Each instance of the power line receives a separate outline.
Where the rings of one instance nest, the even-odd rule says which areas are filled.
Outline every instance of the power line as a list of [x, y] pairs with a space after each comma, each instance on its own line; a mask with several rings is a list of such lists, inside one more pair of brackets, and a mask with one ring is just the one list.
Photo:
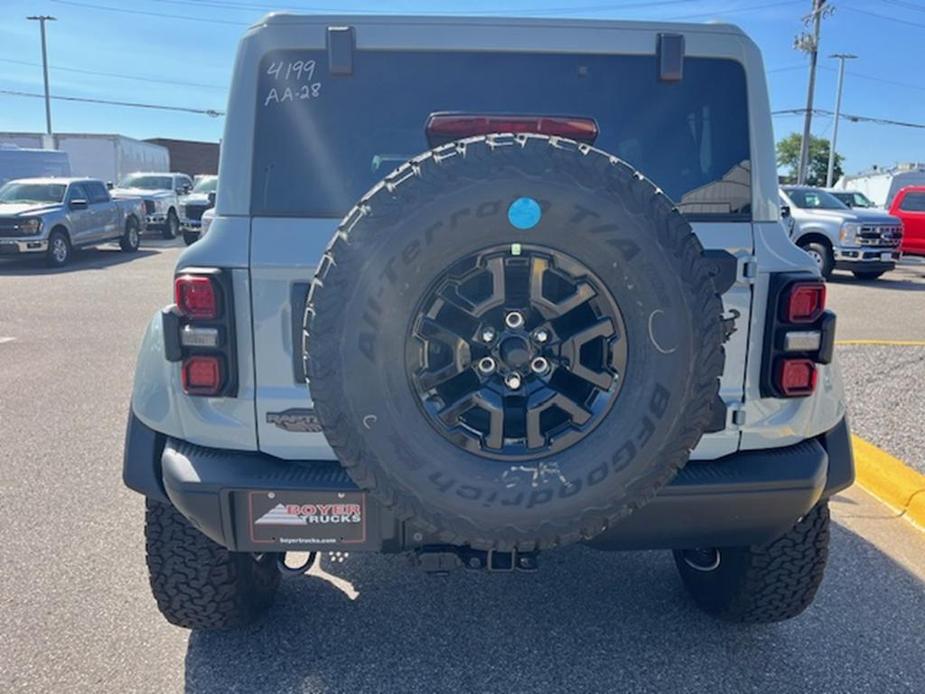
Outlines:
[[[160, 110], [175, 111], [206, 115], [213, 118], [223, 116], [224, 112], [212, 109], [201, 109], [195, 108], [142, 103], [68, 96], [50, 96], [51, 99], [67, 101], [111, 105]], [[42, 94], [13, 90], [6, 90], [0, 89], [0, 94], [24, 97], [45, 98]]]
[[[673, 5], [692, 2], [697, 0], [662, 0], [648, 3], [617, 4], [550, 8], [540, 9], [467, 11], [470, 16], [483, 16], [517, 14], [522, 15], [537, 15], [563, 13], [611, 11]], [[253, 22], [242, 22], [169, 13], [130, 9], [103, 5], [75, 0], [48, 0], [53, 3], [91, 9], [136, 15], [238, 26], [250, 26]], [[794, 4], [802, 0], [783, 0], [777, 2], [710, 12], [704, 12], [665, 18], [670, 21], [711, 17], [758, 10]], [[240, 10], [254, 9], [259, 10], [278, 10], [281, 6], [267, 4], [237, 3], [233, 5], [215, 0], [203, 0], [192, 5], [184, 0], [153, 0], [157, 2], [170, 2], [190, 7], [199, 6], [223, 9]], [[304, 6], [295, 9], [305, 12], [344, 12], [343, 8], [335, 7], [313, 7]], [[456, 16], [460, 12], [439, 12], [427, 11], [423, 16]], [[387, 15], [391, 13], [374, 13]]]
[[197, 17], [186, 15], [179, 15], [106, 6], [72, 0], [48, 0], [51, 2], [58, 4], [127, 14], [158, 17], [184, 20], [202, 22], [213, 24], [221, 24], [239, 26], [250, 26], [251, 23], [245, 22], [238, 22], [213, 18]]
[[841, 8], [849, 11], [862, 14], [910, 26], [925, 28], [925, 23], [920, 23], [894, 17], [864, 10], [849, 6], [844, 6]]
[[[875, 117], [871, 117], [842, 113], [839, 117], [855, 122], [863, 122], [884, 125], [888, 125], [920, 129], [925, 129], [925, 123], [916, 123]], [[807, 109], [800, 108], [798, 109], [787, 109], [772, 111], [772, 116], [789, 116], [804, 115]], [[834, 116], [834, 112], [824, 109], [813, 109], [813, 115], [828, 117]]]
[[755, 5], [721, 10], [713, 12], [704, 12], [681, 16], [677, 16], [666, 18], [669, 21], [688, 19], [694, 19], [702, 17], [713, 17], [722, 15], [767, 9], [796, 4], [804, 0], [781, 0], [776, 2], [759, 5]]
[[[190, 86], [213, 89], [224, 91], [228, 91], [228, 86], [171, 80], [149, 77], [141, 75], [133, 75], [98, 71], [83, 69], [50, 65], [51, 70], [72, 72], [76, 73], [92, 75], [113, 77], [132, 80], [182, 86]], [[3, 62], [28, 66], [41, 67], [41, 63], [36, 63], [4, 58], [0, 58], [0, 62]]]
[[910, 10], [921, 12], [925, 12], [925, 7], [921, 6], [911, 2], [900, 0], [880, 0], [883, 2], [899, 7]]
[[[607, 12], [616, 10], [635, 9], [696, 3], [701, 0], [655, 0], [650, 2], [612, 3], [580, 6], [571, 6], [510, 10], [482, 10], [470, 9], [463, 11], [425, 11], [424, 15], [445, 16], [467, 15], [550, 14], [581, 12]], [[197, 0], [191, 3], [187, 0], [151, 0], [154, 2], [192, 7], [198, 6], [237, 10], [273, 10], [290, 9], [302, 12], [355, 12], [358, 10], [346, 10], [342, 7], [292, 6], [276, 3], [242, 2], [227, 0]]]

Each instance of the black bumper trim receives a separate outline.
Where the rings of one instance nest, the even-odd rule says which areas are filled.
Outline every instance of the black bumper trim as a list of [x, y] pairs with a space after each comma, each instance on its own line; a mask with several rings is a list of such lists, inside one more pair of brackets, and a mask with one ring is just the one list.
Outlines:
[[[823, 498], [827, 498], [850, 485], [855, 477], [847, 419], [843, 421], [821, 437], [783, 448], [741, 452], [714, 461], [690, 462], [649, 504], [587, 543], [606, 550], [756, 545], [778, 537]], [[284, 490], [357, 492], [357, 488], [337, 461], [286, 461], [262, 453], [211, 449], [168, 438], [159, 450], [156, 435], [132, 416], [129, 423], [124, 474], [126, 485], [156, 499], [165, 495], [195, 526], [218, 543], [239, 551], [266, 551], [251, 545], [241, 529], [241, 509], [235, 509], [236, 492]], [[368, 499], [368, 537], [361, 547], [353, 545], [339, 549], [396, 552], [412, 548], [400, 539], [408, 534], [390, 512]]]
[[862, 261], [845, 259], [835, 261], [835, 269], [848, 271], [871, 272], [886, 272], [894, 270], [896, 266], [896, 261]]

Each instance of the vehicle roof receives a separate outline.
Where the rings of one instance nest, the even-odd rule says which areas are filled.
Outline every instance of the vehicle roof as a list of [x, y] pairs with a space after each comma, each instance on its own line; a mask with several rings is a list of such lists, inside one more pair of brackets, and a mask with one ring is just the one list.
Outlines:
[[821, 187], [806, 185], [789, 184], [785, 184], [780, 186], [781, 189], [786, 191], [797, 190], [819, 190], [826, 191], [826, 189]]
[[179, 175], [188, 176], [188, 174], [181, 172], [146, 171], [136, 171], [134, 172], [130, 172], [127, 176], [141, 175], [164, 176], [172, 176]]
[[897, 196], [901, 193], [910, 192], [925, 192], [925, 185], [908, 185], [910, 186], [905, 186], [898, 191], [897, 192]]
[[86, 177], [31, 177], [27, 178], [13, 179], [7, 182], [42, 184], [69, 184], [73, 182], [81, 182], [92, 181], [102, 183], [101, 179]]
[[376, 14], [335, 14], [271, 12], [253, 24], [251, 28], [320, 23], [346, 25], [357, 23], [372, 24], [465, 25], [474, 25], [539, 27], [608, 28], [646, 30], [670, 28], [676, 31], [684, 30], [723, 34], [733, 34], [745, 36], [745, 32], [736, 25], [718, 22], [686, 22], [597, 19], [552, 18], [507, 16], [431, 14], [410, 15]]

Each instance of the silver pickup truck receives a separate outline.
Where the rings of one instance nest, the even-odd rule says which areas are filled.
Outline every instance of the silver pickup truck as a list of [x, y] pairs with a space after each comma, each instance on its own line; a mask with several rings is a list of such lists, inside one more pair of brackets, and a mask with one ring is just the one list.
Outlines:
[[113, 199], [102, 181], [88, 178], [33, 178], [8, 181], [0, 190], [0, 255], [45, 254], [47, 262], [52, 268], [68, 264], [74, 248], [118, 240], [123, 251], [132, 252], [137, 251], [145, 217], [144, 203], [141, 197]]
[[781, 205], [785, 215], [792, 241], [809, 254], [816, 262], [823, 277], [828, 278], [834, 270], [849, 270], [860, 280], [873, 280], [893, 269], [900, 256], [900, 245], [903, 233], [902, 221], [882, 210], [852, 208], [827, 191], [807, 186], [782, 186], [780, 190]]
[[156, 172], [152, 173], [138, 172], [127, 175], [111, 192], [113, 197], [118, 198], [140, 196], [144, 201], [146, 213], [146, 225], [148, 229], [160, 230], [164, 239], [173, 239], [181, 232], [179, 206], [181, 196], [188, 195], [193, 187], [193, 180], [186, 174], [174, 172]]

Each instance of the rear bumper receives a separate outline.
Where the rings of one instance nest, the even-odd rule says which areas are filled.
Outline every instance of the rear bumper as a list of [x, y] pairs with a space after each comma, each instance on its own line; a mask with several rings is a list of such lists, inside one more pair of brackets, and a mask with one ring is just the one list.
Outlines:
[[[854, 471], [847, 420], [843, 420], [823, 436], [790, 447], [737, 453], [715, 461], [690, 463], [649, 504], [589, 542], [591, 546], [606, 550], [758, 545], [782, 534], [823, 498], [830, 496], [853, 483]], [[352, 550], [399, 552], [430, 544], [430, 539], [413, 531], [374, 501], [361, 493], [336, 461], [286, 461], [259, 453], [205, 448], [158, 435], [130, 414], [125, 450], [124, 479], [128, 487], [161, 501], [169, 501], [202, 532], [220, 544], [237, 551], [288, 551], [295, 547], [254, 541], [246, 500], [255, 493], [268, 496], [302, 491], [329, 496], [335, 504], [339, 495], [364, 496], [364, 538], [340, 548]], [[299, 549], [335, 549], [339, 544], [313, 545], [301, 544]]]

